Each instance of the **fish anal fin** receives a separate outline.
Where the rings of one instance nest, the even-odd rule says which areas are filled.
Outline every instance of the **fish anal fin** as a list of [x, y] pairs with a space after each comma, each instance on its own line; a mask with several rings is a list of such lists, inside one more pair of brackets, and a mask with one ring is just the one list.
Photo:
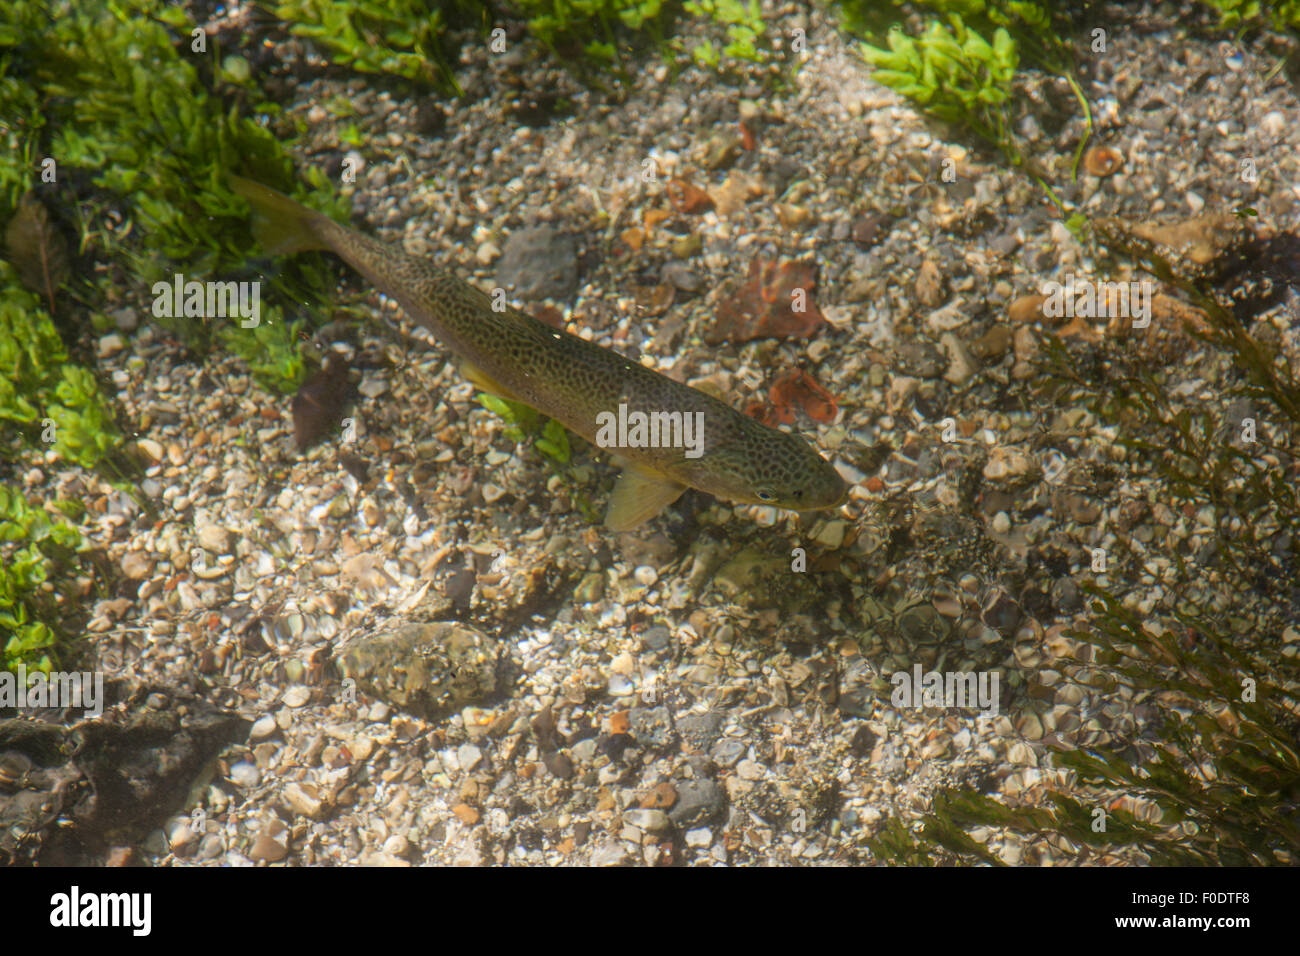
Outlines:
[[687, 487], [675, 480], [659, 473], [644, 469], [628, 467], [619, 478], [610, 499], [605, 521], [606, 527], [616, 532], [633, 530], [653, 518], [678, 499]]

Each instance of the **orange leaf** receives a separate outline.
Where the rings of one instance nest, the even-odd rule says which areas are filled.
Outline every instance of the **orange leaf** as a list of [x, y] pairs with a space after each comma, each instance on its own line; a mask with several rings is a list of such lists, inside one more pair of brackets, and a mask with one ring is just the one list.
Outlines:
[[756, 256], [751, 262], [747, 278], [738, 290], [719, 305], [715, 323], [706, 335], [706, 341], [712, 344], [724, 341], [742, 342], [761, 337], [809, 337], [826, 322], [814, 300], [816, 285], [815, 266], [809, 261], [789, 261], [777, 264]]
[[810, 418], [820, 423], [834, 422], [838, 412], [838, 404], [832, 395], [807, 373], [799, 369], [793, 369], [780, 376], [770, 389], [769, 396], [782, 421], [792, 422], [794, 417], [790, 409], [800, 409]]
[[671, 204], [678, 212], [691, 215], [703, 213], [714, 208], [714, 202], [707, 192], [696, 187], [686, 180], [679, 178], [674, 178], [666, 185], [666, 194]]
[[756, 135], [750, 125], [743, 120], [739, 120], [739, 125], [742, 142], [742, 148], [747, 151], [751, 151], [755, 149], [757, 144]]

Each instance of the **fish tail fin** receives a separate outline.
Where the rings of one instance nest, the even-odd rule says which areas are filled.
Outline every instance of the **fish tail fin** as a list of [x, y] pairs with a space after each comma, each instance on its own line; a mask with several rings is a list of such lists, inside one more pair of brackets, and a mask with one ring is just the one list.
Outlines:
[[329, 243], [321, 236], [317, 223], [322, 214], [275, 190], [256, 182], [231, 174], [228, 178], [233, 191], [247, 200], [254, 211], [253, 229], [255, 237], [266, 252], [272, 255], [287, 255], [303, 251], [329, 248]]

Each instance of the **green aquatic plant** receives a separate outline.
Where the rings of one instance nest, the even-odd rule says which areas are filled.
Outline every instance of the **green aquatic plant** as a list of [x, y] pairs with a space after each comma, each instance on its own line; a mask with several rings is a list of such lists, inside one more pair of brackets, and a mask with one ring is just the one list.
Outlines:
[[[876, 855], [898, 863], [936, 863], [953, 856], [971, 861], [998, 862], [969, 836], [974, 827], [1003, 828], [1069, 852], [1086, 846], [1101, 854], [1124, 846], [1143, 852], [1153, 865], [1293, 865], [1300, 857], [1300, 751], [1297, 747], [1294, 703], [1299, 674], [1295, 659], [1279, 659], [1266, 648], [1243, 646], [1239, 617], [1187, 600], [1176, 614], [1180, 627], [1164, 627], [1127, 609], [1116, 594], [1091, 584], [1087, 589], [1096, 599], [1088, 626], [1070, 634], [1095, 648], [1096, 689], [1106, 693], [1125, 683], [1134, 693], [1161, 701], [1162, 724], [1156, 736], [1137, 750], [1121, 740], [1104, 746], [1050, 750], [1053, 766], [1074, 773], [1081, 800], [1049, 788], [1043, 806], [1010, 807], [981, 793], [951, 789], [940, 793], [914, 833], [896, 819], [867, 843]], [[1124, 797], [1155, 807], [1155, 819], [1140, 820], [1115, 802]]]
[[541, 454], [549, 469], [567, 488], [574, 504], [589, 522], [598, 524], [601, 518], [583, 485], [580, 469], [574, 468], [569, 433], [558, 421], [546, 418], [529, 406], [487, 393], [480, 393], [477, 398], [481, 406], [500, 417], [506, 423], [502, 433], [518, 444], [531, 443], [532, 447]]
[[524, 404], [486, 393], [479, 393], [478, 400], [480, 405], [503, 419], [507, 423], [503, 433], [515, 443], [524, 443], [531, 438], [533, 446], [546, 457], [556, 471], [565, 470], [570, 463], [571, 453], [567, 430], [555, 419], [546, 419], [543, 425], [542, 416], [534, 409]]
[[[111, 413], [90, 371], [68, 361], [68, 356], [54, 323], [35, 295], [20, 287], [9, 263], [0, 263], [0, 418], [24, 438], [27, 447], [50, 448], [63, 459], [93, 469], [116, 447], [120, 439]], [[9, 445], [0, 450], [5, 457], [16, 458], [20, 449]]]
[[369, 0], [285, 0], [262, 4], [295, 35], [310, 39], [328, 52], [333, 63], [364, 73], [396, 76], [455, 95], [462, 94], [453, 72], [456, 51], [449, 36], [450, 31], [477, 23], [481, 28], [488, 13], [486, 6], [461, 0], [389, 0], [380, 3]]
[[22, 663], [32, 670], [48, 672], [58, 659], [57, 642], [58, 632], [46, 621], [57, 621], [61, 616], [57, 604], [61, 601], [55, 586], [71, 586], [70, 572], [73, 556], [85, 546], [78, 531], [56, 515], [31, 506], [19, 492], [0, 485], [0, 668], [12, 670]]
[[762, 62], [765, 55], [763, 38], [766, 33], [766, 26], [757, 0], [686, 0], [684, 8], [688, 14], [724, 25], [728, 42], [719, 50], [712, 41], [706, 39], [690, 48], [690, 55], [698, 64], [717, 69], [725, 57], [752, 62]]
[[[55, 462], [96, 470], [130, 494], [125, 475], [130, 471], [110, 399], [79, 358], [85, 354], [80, 332], [114, 327], [106, 312], [122, 307], [149, 312], [153, 284], [182, 272], [187, 278], [225, 280], [243, 276], [250, 243], [245, 205], [226, 188], [225, 172], [239, 166], [291, 187], [294, 181], [284, 142], [293, 133], [271, 127], [279, 108], [261, 101], [248, 60], [221, 47], [217, 34], [195, 37], [189, 12], [156, 0], [11, 0], [0, 27], [0, 222], [6, 224], [9, 263], [0, 264], [0, 453], [6, 471]], [[5, 497], [0, 568], [0, 639], [5, 665], [50, 666], [69, 645], [81, 614], [67, 596], [83, 586], [71, 557], [85, 546], [66, 518], [80, 519], [75, 503], [55, 500], [37, 504], [11, 492]], [[262, 383], [289, 392], [303, 376], [297, 338], [303, 321], [285, 322], [278, 307], [270, 305], [256, 328], [203, 316], [158, 317], [156, 321], [200, 355], [221, 344], [242, 356]], [[22, 198], [37, 189], [42, 226], [72, 238], [66, 250], [78, 267], [33, 286], [14, 241], [41, 252], [40, 243], [11, 228], [23, 213]], [[308, 257], [270, 276], [271, 294], [296, 303], [328, 301], [332, 274]], [[337, 212], [332, 188], [320, 171], [308, 171], [309, 202]]]
[[[122, 287], [146, 304], [153, 284], [181, 272], [189, 278], [226, 280], [244, 270], [249, 245], [245, 206], [225, 185], [225, 172], [240, 167], [292, 189], [296, 180], [281, 137], [249, 113], [275, 114], [271, 105], [251, 103], [242, 87], [228, 97], [222, 83], [247, 83], [249, 77], [214, 37], [196, 40], [186, 11], [152, 0], [57, 0], [53, 3], [14, 0], [0, 38], [0, 113], [14, 118], [5, 136], [14, 149], [0, 167], [0, 211], [11, 208], [49, 158], [57, 179], [45, 194], [81, 226], [79, 253], [111, 264], [97, 288], [81, 290], [81, 300], [120, 301]], [[249, 355], [255, 347], [286, 345], [286, 339], [254, 334], [234, 323], [216, 324], [211, 317], [181, 316], [157, 320], [199, 353], [222, 341]], [[329, 300], [330, 274], [318, 261], [308, 259], [270, 277], [272, 292], [294, 302]], [[332, 188], [320, 170], [308, 171], [309, 200], [317, 207], [338, 211]], [[300, 374], [300, 366], [284, 351], [257, 362], [263, 374]], [[210, 77], [219, 90], [209, 91], [202, 78]], [[299, 382], [269, 382], [286, 390]]]
[[[767, 39], [768, 27], [757, 0], [687, 0], [673, 3], [662, 0], [516, 0], [511, 4], [525, 16], [529, 32], [559, 58], [595, 80], [599, 70], [612, 70], [615, 75], [626, 80], [631, 66], [628, 55], [654, 48], [663, 62], [677, 69], [683, 56], [708, 69], [723, 70], [739, 62], [764, 63], [772, 57], [772, 48]], [[704, 24], [714, 33], [720, 30], [726, 41], [720, 43], [709, 37], [691, 43], [684, 36], [686, 23]]]
[[1262, 3], [1257, 0], [1202, 0], [1203, 4], [1216, 10], [1220, 17], [1219, 24], [1221, 28], [1246, 30], [1255, 27], [1269, 26], [1274, 30], [1279, 31], [1300, 29], [1300, 0], [1280, 0], [1276, 2]]
[[[1111, 536], [1106, 581], [1082, 580], [1079, 587], [1092, 598], [1085, 619], [1066, 633], [1090, 651], [1076, 678], [1103, 701], [1125, 688], [1128, 699], [1150, 701], [1153, 711], [1144, 734], [1088, 747], [1050, 749], [1051, 764], [1074, 775], [1076, 798], [1048, 788], [1039, 806], [1010, 806], [975, 791], [952, 789], [937, 794], [931, 811], [911, 830], [895, 819], [868, 843], [875, 854], [898, 862], [987, 861], [987, 852], [969, 837], [974, 827], [1004, 828], [1071, 854], [1129, 847], [1160, 865], [1293, 865], [1300, 860], [1300, 660], [1296, 653], [1300, 615], [1300, 491], [1288, 469], [1300, 451], [1300, 389], [1277, 351], [1252, 335], [1210, 294], [1146, 246], [1106, 233], [1111, 248], [1186, 292], [1206, 311], [1209, 327], [1197, 332], [1220, 371], [1223, 402], [1249, 399], [1259, 429], [1246, 441], [1242, 422], [1229, 420], [1221, 408], [1174, 397], [1163, 372], [1135, 359], [1126, 344], [1103, 344], [1094, 360], [1082, 361], [1055, 337], [1045, 342], [1046, 398], [1055, 407], [1083, 406], [1114, 434], [1126, 460], [1151, 473], [1172, 513], [1212, 523], [1205, 545], [1193, 552], [1182, 536], [1161, 539], [1155, 553], [1171, 561], [1173, 571], [1158, 578], [1163, 595], [1149, 610], [1138, 601], [1154, 550], [1122, 533]], [[1120, 805], [1130, 800], [1154, 809], [1140, 821]]]
[[259, 324], [246, 331], [236, 325], [223, 330], [223, 340], [228, 350], [244, 359], [252, 375], [266, 386], [283, 394], [292, 394], [307, 377], [307, 369], [299, 343], [305, 334], [306, 320], [300, 319], [287, 320], [281, 307], [270, 305], [262, 308]]
[[903, 4], [876, 0], [847, 0], [840, 4], [847, 34], [886, 43], [888, 48], [863, 42], [860, 54], [876, 68], [873, 78], [910, 98], [938, 119], [961, 126], [1001, 151], [1011, 165], [1026, 169], [1060, 208], [1064, 207], [1048, 184], [1046, 172], [1025, 153], [1011, 131], [1010, 112], [1014, 79], [1024, 60], [1068, 83], [1086, 127], [1075, 150], [1071, 174], [1075, 176], [1093, 127], [1090, 107], [1074, 74], [1072, 46], [1067, 39], [1070, 23], [1067, 13], [1048, 3], [1008, 2], [1004, 0], [939, 0], [908, 5], [936, 15], [916, 37], [907, 36], [898, 22], [882, 30], [888, 11]]

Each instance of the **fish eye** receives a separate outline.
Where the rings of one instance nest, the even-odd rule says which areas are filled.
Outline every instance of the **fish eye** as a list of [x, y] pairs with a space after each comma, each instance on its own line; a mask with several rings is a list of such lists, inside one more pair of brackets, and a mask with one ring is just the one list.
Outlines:
[[773, 493], [763, 490], [757, 490], [756, 494], [759, 499], [763, 501], [773, 501], [776, 497]]

